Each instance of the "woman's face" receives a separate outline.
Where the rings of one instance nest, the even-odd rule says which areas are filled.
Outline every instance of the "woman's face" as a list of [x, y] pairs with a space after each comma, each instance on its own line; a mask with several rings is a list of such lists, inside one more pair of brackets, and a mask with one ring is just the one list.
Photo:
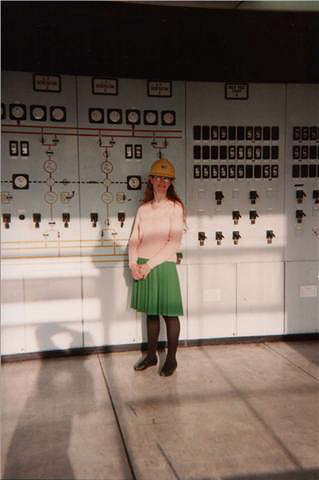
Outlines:
[[150, 176], [150, 181], [153, 186], [153, 189], [155, 193], [164, 194], [166, 195], [168, 189], [172, 182], [172, 179], [168, 177], [156, 176], [152, 176], [151, 178]]

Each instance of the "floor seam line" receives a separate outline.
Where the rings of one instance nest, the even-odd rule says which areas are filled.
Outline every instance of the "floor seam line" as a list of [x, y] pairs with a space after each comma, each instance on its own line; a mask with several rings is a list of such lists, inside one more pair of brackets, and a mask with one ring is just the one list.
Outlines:
[[99, 353], [98, 355], [97, 353], [97, 357], [105, 384], [109, 397], [115, 418], [118, 429], [122, 442], [124, 450], [129, 467], [132, 476], [132, 480], [138, 480], [135, 474], [130, 455], [129, 454], [127, 447], [122, 429], [120, 423], [119, 419], [113, 399], [111, 394], [111, 390], [104, 370], [102, 364]]
[[310, 373], [308, 372], [303, 368], [296, 364], [291, 360], [283, 354], [274, 349], [270, 346], [264, 343], [263, 342], [264, 347], [275, 353], [285, 359], [288, 363], [292, 365], [297, 369], [301, 371], [315, 380], [317, 381], [315, 382], [319, 382], [319, 379]]

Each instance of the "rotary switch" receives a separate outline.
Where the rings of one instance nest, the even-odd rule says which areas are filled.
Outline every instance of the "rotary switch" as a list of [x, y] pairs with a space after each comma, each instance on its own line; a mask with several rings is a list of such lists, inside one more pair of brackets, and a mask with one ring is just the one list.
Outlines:
[[1, 216], [3, 217], [3, 222], [6, 229], [9, 229], [10, 227], [11, 218], [11, 214], [7, 213], [5, 213]]
[[62, 213], [62, 220], [64, 224], [64, 227], [67, 228], [69, 227], [70, 218], [70, 214], [68, 213]]
[[205, 234], [205, 232], [198, 232], [198, 239], [200, 243], [200, 246], [203, 246], [204, 244], [204, 242], [207, 238]]
[[251, 204], [255, 204], [256, 203], [256, 199], [260, 197], [259, 196], [255, 190], [251, 190], [249, 193], [249, 197], [251, 202]]
[[233, 231], [233, 235], [232, 236], [234, 243], [234, 245], [238, 245], [238, 242], [241, 237], [239, 231]]
[[183, 258], [183, 253], [181, 252], [177, 252], [177, 264], [181, 264], [181, 262]]
[[93, 227], [95, 228], [97, 225], [98, 217], [98, 213], [91, 213], [90, 216], [92, 224], [92, 228]]
[[305, 192], [302, 190], [297, 190], [296, 193], [296, 198], [298, 203], [302, 203], [303, 202], [303, 198], [307, 196]]
[[319, 204], [319, 190], [314, 190], [313, 193], [313, 199], [316, 201], [313, 203], [318, 204]]
[[267, 243], [270, 244], [272, 243], [272, 239], [275, 238], [275, 234], [274, 234], [273, 230], [267, 230], [266, 233]]
[[221, 231], [217, 231], [219, 232], [216, 232], [215, 236], [217, 243], [217, 245], [221, 245], [221, 244], [222, 239], [224, 239], [224, 237]]
[[222, 201], [224, 197], [224, 195], [222, 191], [216, 191], [215, 193], [215, 197], [217, 204], [217, 205], [221, 205], [222, 203]]
[[125, 219], [125, 213], [123, 212], [118, 212], [118, 220], [120, 223], [121, 228], [123, 227]]
[[259, 216], [255, 210], [251, 210], [249, 213], [249, 217], [251, 222], [251, 224], [255, 224], [256, 220]]
[[303, 211], [304, 210], [296, 210], [296, 215], [297, 223], [302, 223], [303, 219], [306, 215]]
[[33, 213], [33, 221], [35, 224], [35, 228], [39, 228], [39, 225], [41, 221], [41, 214], [39, 213]]
[[239, 221], [239, 220], [241, 217], [241, 215], [239, 211], [233, 211], [232, 213], [232, 217], [234, 221], [234, 224], [237, 225]]

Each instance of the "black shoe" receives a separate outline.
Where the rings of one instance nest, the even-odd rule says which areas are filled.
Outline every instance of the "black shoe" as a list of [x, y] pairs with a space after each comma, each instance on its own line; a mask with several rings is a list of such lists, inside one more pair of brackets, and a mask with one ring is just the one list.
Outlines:
[[177, 367], [177, 362], [176, 365], [168, 367], [164, 365], [161, 371], [160, 372], [160, 376], [166, 376], [164, 377], [171, 376], [173, 374]]
[[148, 367], [155, 366], [157, 363], [157, 357], [156, 359], [152, 361], [148, 361], [147, 358], [146, 358], [139, 360], [134, 366], [134, 370], [135, 370], [139, 371], [147, 369]]

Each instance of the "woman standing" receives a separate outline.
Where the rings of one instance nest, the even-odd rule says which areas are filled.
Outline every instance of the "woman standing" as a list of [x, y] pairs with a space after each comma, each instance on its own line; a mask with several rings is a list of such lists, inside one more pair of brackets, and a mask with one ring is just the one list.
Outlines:
[[154, 162], [151, 167], [143, 203], [139, 208], [136, 216], [133, 230], [129, 242], [129, 264], [134, 281], [133, 285], [131, 307], [147, 314], [147, 324], [148, 348], [146, 357], [138, 361], [134, 366], [134, 370], [142, 370], [157, 364], [156, 350], [160, 328], [160, 314], [164, 317], [167, 331], [168, 349], [166, 359], [159, 375], [166, 376], [172, 375], [177, 367], [176, 355], [180, 330], [180, 325], [178, 315], [183, 315], [183, 311], [179, 281], [176, 266], [176, 253], [180, 247], [181, 239], [185, 223], [185, 210], [182, 202], [175, 191], [173, 183], [175, 176], [175, 168], [168, 159], [161, 159]]

